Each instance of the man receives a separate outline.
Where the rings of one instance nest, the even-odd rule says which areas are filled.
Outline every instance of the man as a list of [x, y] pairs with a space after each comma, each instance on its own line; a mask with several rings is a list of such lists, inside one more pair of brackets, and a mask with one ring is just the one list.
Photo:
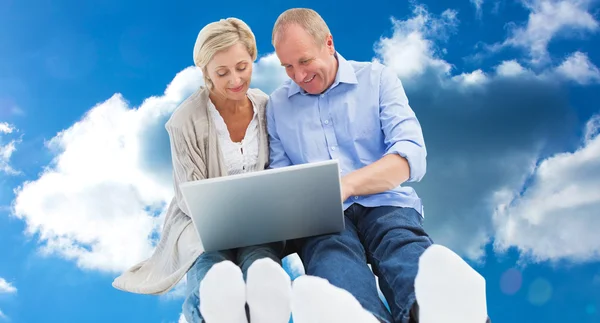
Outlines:
[[[332, 36], [325, 22], [315, 11], [308, 9], [290, 9], [279, 16], [273, 29], [272, 44], [281, 63], [290, 79], [271, 94], [267, 109], [267, 120], [270, 139], [270, 167], [275, 168], [337, 158], [341, 168], [342, 199], [344, 203], [346, 230], [340, 234], [318, 236], [298, 241], [298, 253], [303, 261], [307, 274], [326, 278], [332, 284], [347, 290], [357, 298], [363, 307], [372, 313], [382, 322], [416, 322], [418, 318], [414, 287], [419, 258], [433, 242], [422, 227], [423, 211], [421, 201], [414, 189], [400, 184], [422, 180], [426, 170], [426, 149], [420, 125], [408, 102], [402, 84], [393, 71], [379, 63], [346, 61], [335, 49]], [[381, 289], [391, 309], [391, 315], [379, 298], [374, 273], [378, 276]], [[367, 264], [372, 264], [373, 274]]]

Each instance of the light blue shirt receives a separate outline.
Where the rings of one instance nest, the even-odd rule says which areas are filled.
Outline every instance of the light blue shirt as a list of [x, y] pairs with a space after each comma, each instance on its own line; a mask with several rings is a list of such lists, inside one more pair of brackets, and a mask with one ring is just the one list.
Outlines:
[[[268, 130], [270, 142], [270, 168], [275, 168], [334, 159], [338, 160], [341, 170], [342, 176], [375, 162], [387, 154], [397, 154], [407, 159], [410, 167], [410, 177], [408, 182], [420, 181], [426, 173], [426, 149], [420, 124], [410, 106], [401, 82], [391, 69], [377, 62], [358, 62], [345, 60], [340, 54], [336, 53], [339, 65], [334, 83], [323, 94], [317, 95], [308, 94], [296, 84], [289, 79], [271, 94], [266, 109]], [[363, 196], [351, 196], [344, 204], [345, 210], [353, 203], [358, 203], [366, 207], [389, 206], [410, 207], [422, 214], [422, 202], [413, 188], [401, 185], [393, 189], [379, 194]]]

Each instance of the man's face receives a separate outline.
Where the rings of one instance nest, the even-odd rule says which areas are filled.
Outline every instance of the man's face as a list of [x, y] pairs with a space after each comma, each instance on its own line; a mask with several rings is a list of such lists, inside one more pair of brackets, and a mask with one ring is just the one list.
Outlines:
[[298, 25], [289, 25], [276, 36], [275, 49], [277, 55], [288, 76], [305, 91], [311, 94], [318, 94], [323, 92], [333, 83], [337, 69], [337, 61], [334, 56], [335, 51], [331, 35], [327, 37], [323, 44], [317, 44], [311, 35]]

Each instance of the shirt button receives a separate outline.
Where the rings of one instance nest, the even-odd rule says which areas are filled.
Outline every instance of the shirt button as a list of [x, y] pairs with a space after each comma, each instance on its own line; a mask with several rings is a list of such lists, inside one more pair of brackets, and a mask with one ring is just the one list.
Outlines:
[[329, 124], [329, 120], [325, 120], [324, 122], [326, 125]]
[[358, 198], [358, 196], [354, 196], [354, 199], [357, 200]]
[[336, 150], [336, 146], [332, 146], [331, 149], [331, 150], [335, 151]]

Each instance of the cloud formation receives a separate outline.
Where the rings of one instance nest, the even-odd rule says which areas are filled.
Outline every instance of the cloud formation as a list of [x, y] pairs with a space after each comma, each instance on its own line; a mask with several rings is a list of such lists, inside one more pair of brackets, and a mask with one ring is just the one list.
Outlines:
[[600, 208], [600, 147], [600, 115], [596, 115], [589, 120], [586, 125], [581, 147], [573, 152], [558, 153], [540, 162], [527, 180], [529, 184], [523, 184], [512, 190], [501, 190], [496, 193], [499, 201], [494, 217], [494, 223], [497, 229], [495, 245], [498, 250], [505, 250], [511, 247], [518, 248], [522, 258], [530, 257], [537, 261], [568, 259], [575, 262], [600, 260], [600, 241], [597, 230], [600, 226], [600, 218], [597, 213]]
[[582, 85], [586, 85], [600, 82], [600, 69], [593, 64], [588, 58], [587, 54], [577, 51], [566, 58], [561, 65], [556, 68], [556, 73], [568, 80], [575, 82]]
[[[39, 234], [43, 254], [55, 254], [74, 261], [82, 268], [118, 272], [127, 268], [150, 254], [162, 224], [164, 208], [172, 196], [171, 165], [169, 141], [164, 125], [173, 110], [203, 82], [200, 70], [194, 67], [189, 67], [178, 74], [167, 87], [163, 95], [146, 99], [140, 107], [130, 107], [123, 96], [117, 93], [107, 100], [96, 105], [79, 121], [50, 140], [47, 147], [57, 155], [38, 179], [23, 183], [17, 190], [13, 208], [14, 215], [26, 222], [28, 235]], [[275, 54], [269, 54], [260, 58], [254, 66], [256, 75], [252, 83], [266, 91], [273, 90], [286, 76]], [[176, 288], [167, 297], [180, 297], [182, 288]], [[1, 126], [8, 132], [13, 130], [6, 125]]]
[[146, 99], [139, 108], [131, 108], [120, 94], [116, 94], [107, 100], [96, 105], [79, 121], [50, 140], [48, 146], [56, 155], [52, 163], [46, 167], [39, 178], [24, 183], [17, 189], [13, 207], [14, 215], [26, 222], [28, 235], [38, 234], [43, 253], [54, 254], [74, 261], [82, 268], [110, 271], [121, 271], [149, 255], [153, 247], [152, 234], [160, 228], [164, 206], [171, 200], [173, 184], [151, 171], [156, 156], [168, 159], [169, 150], [157, 151], [144, 149], [153, 138], [150, 134], [164, 132], [164, 125], [156, 122], [171, 113], [175, 107], [202, 82], [201, 72], [194, 68], [188, 68], [179, 73], [166, 89], [164, 95]]
[[5, 123], [0, 123], [0, 133], [10, 133], [12, 132], [14, 128], [10, 125], [9, 124], [4, 122]]
[[429, 13], [424, 6], [417, 5], [413, 9], [413, 17], [406, 20], [399, 20], [392, 18], [393, 35], [389, 37], [383, 37], [375, 44], [374, 49], [376, 56], [374, 60], [381, 61], [395, 71], [402, 80], [406, 80], [423, 75], [427, 71], [432, 70], [440, 74], [448, 74], [453, 66], [444, 60], [439, 58], [444, 49], [437, 46], [435, 40], [442, 42], [447, 40], [450, 34], [454, 33], [458, 25], [457, 12], [449, 9], [443, 12], [439, 17]]
[[484, 0], [470, 0], [470, 2], [474, 5], [476, 12], [476, 16], [479, 20], [482, 16], [482, 6], [484, 2]]
[[522, 5], [530, 12], [526, 25], [520, 25], [513, 23], [509, 24], [510, 29], [508, 38], [504, 42], [495, 44], [490, 47], [493, 52], [508, 47], [519, 48], [525, 50], [529, 58], [529, 62], [533, 65], [544, 64], [550, 62], [548, 46], [551, 41], [557, 38], [578, 35], [584, 35], [597, 32], [600, 24], [588, 10], [592, 1], [588, 0], [522, 0]]
[[260, 58], [254, 65], [253, 70], [252, 82], [251, 86], [259, 88], [263, 91], [268, 94], [272, 92], [288, 78], [283, 67], [282, 67], [278, 58], [275, 53], [268, 53]]
[[0, 173], [4, 173], [10, 175], [17, 175], [21, 173], [17, 170], [16, 170], [10, 165], [10, 161], [11, 157], [16, 150], [16, 145], [21, 142], [21, 138], [17, 139], [10, 140], [8, 143], [4, 144], [2, 139], [7, 135], [17, 131], [17, 129], [12, 125], [5, 122], [0, 122]]
[[2, 293], [8, 294], [12, 294], [17, 292], [17, 289], [11, 283], [7, 282], [4, 278], [0, 277], [0, 294], [4, 294]]
[[497, 75], [501, 76], [506, 77], [518, 76], [525, 72], [525, 68], [519, 64], [516, 60], [509, 60], [507, 61], [503, 61], [500, 65], [496, 66], [496, 71]]
[[[7, 282], [4, 278], [0, 277], [0, 295], [3, 294], [13, 294], [17, 292], [17, 288], [12, 285], [11, 283]], [[0, 309], [0, 319], [7, 320], [9, 319]]]

